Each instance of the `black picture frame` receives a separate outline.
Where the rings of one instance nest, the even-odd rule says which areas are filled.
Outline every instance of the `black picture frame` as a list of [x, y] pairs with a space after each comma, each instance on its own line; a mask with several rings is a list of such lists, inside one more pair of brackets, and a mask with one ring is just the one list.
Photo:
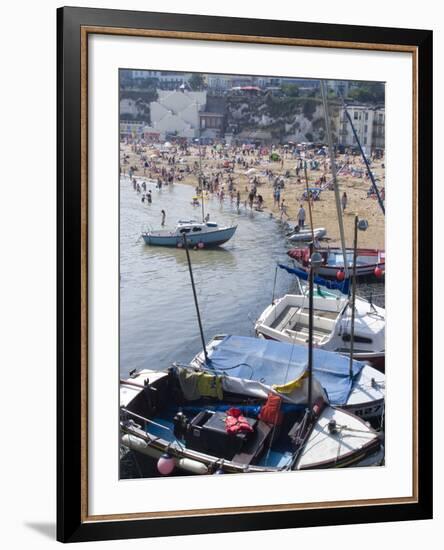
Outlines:
[[[425, 519], [432, 518], [432, 265], [432, 82], [432, 32], [424, 30], [356, 26], [160, 13], [65, 7], [57, 10], [57, 50], [58, 136], [57, 167], [58, 189], [57, 212], [58, 323], [57, 438], [58, 465], [57, 512], [57, 540], [69, 542], [256, 530]], [[417, 275], [417, 350], [421, 375], [417, 381], [417, 426], [418, 490], [416, 502], [345, 507], [257, 512], [126, 520], [84, 520], [81, 487], [85, 485], [85, 474], [82, 470], [82, 403], [85, 398], [82, 389], [80, 367], [85, 343], [82, 339], [81, 233], [82, 229], [81, 202], [82, 157], [81, 136], [81, 29], [86, 26], [128, 29], [151, 29], [189, 33], [206, 33], [299, 39], [337, 43], [341, 42], [383, 45], [402, 45], [414, 47], [417, 53], [417, 174], [418, 181], [417, 218], [418, 241], [417, 263], [421, 267]]]

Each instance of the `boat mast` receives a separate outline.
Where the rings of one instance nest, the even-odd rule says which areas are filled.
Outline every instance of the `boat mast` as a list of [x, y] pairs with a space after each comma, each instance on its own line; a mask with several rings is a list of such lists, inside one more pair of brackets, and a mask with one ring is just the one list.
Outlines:
[[312, 381], [313, 359], [313, 305], [314, 283], [314, 275], [312, 259], [313, 253], [313, 248], [314, 244], [313, 241], [310, 245], [310, 261], [309, 284], [309, 325], [308, 360], [308, 373], [309, 377], [308, 382], [308, 409], [311, 416], [312, 408]]
[[188, 243], [186, 233], [183, 233], [184, 248], [186, 252], [187, 260], [191, 282], [198, 322], [199, 328], [203, 349], [205, 360], [205, 364], [207, 365], [209, 364], [209, 360], [207, 352], [205, 340], [203, 330], [198, 303], [193, 274], [191, 262], [189, 252]]
[[314, 234], [314, 230], [312, 214], [312, 207], [311, 198], [309, 190], [308, 182], [307, 167], [307, 162], [305, 158], [304, 161], [304, 171], [306, 187], [307, 198], [309, 207], [309, 212], [311, 231], [312, 236], [312, 240], [313, 246], [315, 239]]
[[204, 206], [204, 196], [203, 179], [202, 168], [201, 147], [201, 129], [199, 126], [199, 140], [198, 144], [199, 158], [199, 185], [201, 192], [202, 215], [202, 222], [204, 223], [205, 219]]
[[350, 338], [350, 350], [349, 371], [349, 375], [352, 379], [353, 371], [353, 365], [354, 343], [355, 310], [356, 286], [356, 274], [357, 252], [357, 243], [358, 221], [358, 217], [359, 216], [355, 215], [354, 224], [354, 238], [353, 261], [352, 284], [352, 292], [351, 315]]
[[312, 414], [312, 393], [313, 349], [313, 326], [314, 306], [313, 302], [314, 294], [314, 277], [315, 271], [317, 271], [322, 263], [322, 258], [319, 252], [313, 252], [314, 247], [313, 242], [310, 245], [310, 261], [309, 284], [309, 327], [308, 350], [308, 373], [309, 377], [308, 384], [308, 400], [310, 419]]
[[368, 160], [363, 150], [355, 128], [353, 124], [352, 119], [348, 111], [343, 98], [341, 96], [343, 108], [347, 118], [350, 124], [361, 154], [367, 169], [367, 172], [371, 180], [373, 189], [375, 192], [380, 208], [385, 216], [385, 208], [372, 172], [369, 165]]
[[321, 90], [324, 108], [325, 120], [329, 152], [331, 167], [333, 184], [334, 188], [336, 204], [342, 249], [344, 261], [344, 268], [345, 278], [348, 278], [348, 263], [346, 253], [345, 239], [342, 214], [342, 211], [338, 186], [336, 165], [330, 123], [328, 109], [327, 94], [325, 80], [320, 80]]

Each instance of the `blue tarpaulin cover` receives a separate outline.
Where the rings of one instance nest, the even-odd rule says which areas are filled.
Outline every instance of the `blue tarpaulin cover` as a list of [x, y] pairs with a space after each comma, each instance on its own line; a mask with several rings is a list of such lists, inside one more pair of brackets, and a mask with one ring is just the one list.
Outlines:
[[[306, 346], [250, 337], [238, 336], [226, 336], [210, 355], [210, 368], [236, 378], [259, 381], [270, 386], [284, 384], [301, 377], [308, 368], [308, 350]], [[362, 362], [354, 361], [352, 380], [349, 376], [349, 359], [338, 354], [314, 348], [313, 353], [313, 375], [325, 390], [332, 405], [342, 405], [346, 403], [350, 394], [353, 381], [359, 374], [364, 366]]]

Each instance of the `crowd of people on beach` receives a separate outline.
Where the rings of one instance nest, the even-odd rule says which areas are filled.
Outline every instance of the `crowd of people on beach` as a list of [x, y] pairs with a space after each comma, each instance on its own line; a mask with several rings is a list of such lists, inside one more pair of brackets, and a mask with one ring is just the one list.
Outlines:
[[[310, 201], [312, 207], [323, 191], [332, 189], [332, 183], [329, 179], [330, 161], [325, 147], [313, 148], [294, 146], [266, 146], [246, 144], [225, 146], [221, 144], [199, 145], [182, 142], [171, 144], [152, 144], [139, 140], [126, 139], [121, 142], [121, 174], [128, 176], [135, 191], [141, 195], [141, 202], [148, 205], [153, 203], [152, 190], [147, 190], [146, 181], [156, 182], [156, 190], [180, 182], [195, 184], [196, 195], [193, 199], [198, 207], [198, 197], [204, 194], [217, 199], [221, 205], [227, 204], [238, 209], [262, 212], [267, 206], [263, 191], [271, 187], [273, 204], [268, 206], [271, 216], [277, 214], [281, 220], [290, 218], [286, 198], [292, 193], [296, 204], [301, 204], [296, 212], [298, 226], [302, 228], [306, 222], [305, 210], [301, 202]], [[360, 156], [346, 151], [341, 157], [339, 171], [343, 174], [370, 181], [369, 173], [363, 168]], [[348, 209], [349, 199], [345, 190], [340, 198], [343, 213]], [[368, 190], [365, 198], [376, 198], [373, 183]], [[380, 185], [379, 192], [380, 198], [385, 201], [385, 188]], [[162, 210], [161, 225], [165, 225], [166, 214]], [[312, 183], [308, 187], [308, 172]], [[316, 171], [316, 180], [311, 178]]]

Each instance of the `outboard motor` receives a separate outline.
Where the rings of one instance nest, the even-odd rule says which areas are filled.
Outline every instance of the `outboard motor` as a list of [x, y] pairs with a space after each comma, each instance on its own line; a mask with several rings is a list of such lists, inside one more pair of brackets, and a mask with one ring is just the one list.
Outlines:
[[178, 411], [173, 419], [174, 430], [174, 434], [177, 439], [183, 439], [186, 432], [189, 424], [187, 416], [181, 411]]

